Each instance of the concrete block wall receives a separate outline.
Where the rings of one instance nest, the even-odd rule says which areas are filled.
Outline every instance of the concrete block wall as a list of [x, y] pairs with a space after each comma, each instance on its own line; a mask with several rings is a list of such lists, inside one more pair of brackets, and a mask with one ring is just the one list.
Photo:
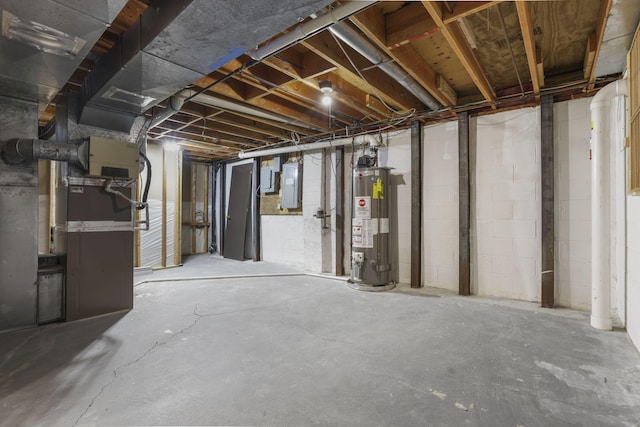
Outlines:
[[423, 163], [423, 250], [422, 268], [423, 272], [423, 286], [430, 286], [457, 291], [459, 279], [458, 259], [459, 255], [459, 195], [458, 172], [458, 126], [457, 121], [424, 127]]
[[471, 271], [472, 293], [480, 295], [487, 295], [531, 301], [539, 301], [540, 265], [541, 244], [540, 239], [540, 117], [539, 108], [526, 108], [512, 111], [474, 118], [470, 122], [472, 135], [470, 143], [472, 187]]
[[393, 168], [390, 172], [391, 179], [390, 200], [390, 249], [392, 267], [391, 272], [391, 277], [400, 283], [410, 283], [411, 277], [411, 158], [411, 138], [410, 129], [388, 135], [385, 139], [387, 146], [379, 150], [379, 166]]
[[304, 249], [303, 217], [300, 215], [262, 215], [261, 231], [262, 257], [264, 261], [286, 264], [301, 269], [305, 268]]
[[555, 279], [555, 293], [557, 305], [589, 310], [591, 303], [591, 178], [589, 152], [590, 128], [590, 117], [589, 106], [591, 98], [558, 103], [554, 105], [555, 213], [556, 240], [555, 245], [556, 260]]

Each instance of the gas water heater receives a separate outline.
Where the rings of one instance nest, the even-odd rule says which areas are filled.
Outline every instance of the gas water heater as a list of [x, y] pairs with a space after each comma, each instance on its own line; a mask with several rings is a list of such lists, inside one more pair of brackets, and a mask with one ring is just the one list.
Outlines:
[[389, 184], [390, 168], [378, 167], [360, 166], [353, 169], [352, 241], [352, 266], [349, 286], [355, 289], [371, 291], [381, 291], [393, 289], [396, 284], [390, 280], [391, 264], [389, 254], [389, 196], [388, 192]]

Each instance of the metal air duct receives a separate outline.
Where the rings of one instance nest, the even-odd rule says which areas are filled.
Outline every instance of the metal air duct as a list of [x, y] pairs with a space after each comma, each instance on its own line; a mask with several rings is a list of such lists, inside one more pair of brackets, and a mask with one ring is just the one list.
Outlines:
[[403, 69], [384, 54], [380, 52], [378, 48], [345, 23], [340, 23], [328, 28], [329, 31], [344, 42], [395, 80], [408, 90], [430, 109], [435, 111], [441, 108], [439, 102], [431, 95]]
[[67, 82], [94, 45], [126, 3], [127, 0], [24, 0], [18, 1], [0, 0], [1, 27], [0, 32], [0, 95], [38, 103], [41, 112]]
[[330, 0], [244, 0], [240, 2], [231, 2], [227, 0], [154, 0], [133, 26], [122, 35], [117, 45], [99, 61], [95, 69], [86, 78], [83, 89], [84, 100], [80, 119], [80, 123], [104, 128], [128, 132], [132, 125], [134, 118], [191, 83], [239, 56], [262, 41], [276, 34], [329, 4]]
[[329, 27], [354, 14], [363, 10], [376, 3], [376, 1], [353, 1], [335, 9], [304, 24], [298, 26], [290, 32], [284, 35], [272, 42], [260, 48], [255, 49], [249, 52], [252, 59], [257, 60], [261, 60], [302, 40], [307, 38], [316, 33]]
[[51, 142], [46, 140], [17, 138], [5, 142], [2, 149], [2, 155], [9, 164], [19, 164], [25, 161], [33, 161], [41, 159], [67, 162], [79, 165], [86, 170], [88, 169], [88, 143], [85, 141], [80, 144]]

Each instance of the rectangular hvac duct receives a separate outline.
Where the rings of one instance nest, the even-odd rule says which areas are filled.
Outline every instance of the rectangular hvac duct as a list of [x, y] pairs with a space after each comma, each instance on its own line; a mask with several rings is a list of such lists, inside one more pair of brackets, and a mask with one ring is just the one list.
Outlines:
[[64, 86], [116, 15], [125, 4], [127, 0], [22, 0], [18, 1], [0, 0], [0, 94], [11, 97], [39, 103], [40, 110], [44, 109], [60, 89]]
[[84, 106], [80, 119], [81, 123], [125, 132], [129, 130], [134, 117], [143, 113], [153, 106], [250, 49], [329, 4], [330, 0], [246, 0], [233, 2], [226, 0], [154, 0], [132, 27], [122, 35], [118, 44], [104, 57], [99, 61], [95, 69], [86, 78], [83, 89]]

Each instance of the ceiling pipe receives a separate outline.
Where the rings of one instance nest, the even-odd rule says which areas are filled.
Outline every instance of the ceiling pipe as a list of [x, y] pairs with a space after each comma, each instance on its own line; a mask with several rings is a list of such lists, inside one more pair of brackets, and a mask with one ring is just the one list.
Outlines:
[[262, 47], [251, 50], [248, 53], [252, 59], [259, 61], [292, 45], [311, 36], [312, 35], [333, 25], [348, 17], [369, 7], [378, 2], [376, 1], [352, 1], [332, 10], [328, 13], [318, 17], [304, 24], [298, 26], [289, 32], [270, 43]]
[[591, 142], [591, 229], [592, 233], [591, 274], [592, 296], [591, 327], [602, 330], [612, 330], [610, 276], [609, 272], [610, 266], [610, 235], [609, 204], [606, 200], [610, 198], [610, 173], [609, 156], [605, 154], [610, 151], [610, 110], [613, 99], [618, 96], [628, 96], [627, 80], [623, 79], [611, 83], [600, 90], [594, 97], [590, 105], [592, 127]]
[[415, 96], [424, 104], [433, 111], [439, 110], [441, 107], [438, 101], [404, 70], [383, 53], [374, 45], [345, 23], [339, 23], [329, 28], [329, 31], [344, 42], [395, 80]]
[[366, 134], [364, 135], [360, 135], [353, 138], [347, 138], [303, 144], [286, 146], [286, 147], [275, 148], [252, 151], [242, 151], [237, 154], [240, 159], [246, 159], [264, 156], [268, 156], [296, 152], [301, 152], [348, 145], [352, 144], [359, 145], [363, 144], [378, 145], [380, 144], [371, 134]]
[[[157, 115], [152, 118], [149, 127], [149, 129], [159, 125], [175, 114], [179, 112], [187, 100], [196, 103], [212, 107], [250, 115], [265, 119], [279, 122], [285, 124], [293, 124], [294, 122], [291, 118], [254, 107], [241, 104], [233, 101], [227, 100], [203, 93], [197, 91], [192, 89], [184, 89], [170, 97], [167, 107]], [[307, 129], [318, 130], [316, 127], [296, 122], [296, 126]]]

